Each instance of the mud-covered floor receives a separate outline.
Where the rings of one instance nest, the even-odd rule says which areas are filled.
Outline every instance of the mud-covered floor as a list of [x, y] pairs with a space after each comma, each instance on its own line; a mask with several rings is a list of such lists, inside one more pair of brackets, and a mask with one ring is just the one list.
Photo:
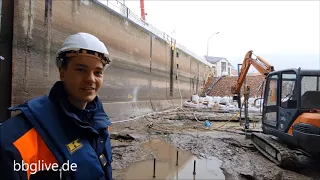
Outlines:
[[[320, 166], [310, 162], [303, 157], [304, 161], [296, 165], [300, 171], [295, 171], [285, 170], [280, 168], [267, 159], [253, 147], [250, 140], [246, 138], [244, 133], [241, 129], [240, 123], [231, 120], [237, 113], [217, 113], [210, 110], [178, 109], [157, 114], [151, 115], [138, 118], [133, 121], [129, 121], [112, 124], [111, 134], [113, 155], [113, 177], [117, 180], [124, 179], [230, 179], [234, 180], [241, 179], [297, 179], [301, 180], [310, 179], [320, 179]], [[254, 121], [262, 117], [258, 114], [250, 114], [250, 119]], [[204, 120], [211, 120], [211, 128], [209, 129], [204, 126]], [[251, 128], [259, 129], [261, 124], [250, 122]], [[153, 178], [154, 158], [156, 159], [155, 177]], [[194, 167], [194, 160], [196, 160], [195, 175], [193, 175]], [[177, 160], [178, 155], [178, 165], [176, 165]]]

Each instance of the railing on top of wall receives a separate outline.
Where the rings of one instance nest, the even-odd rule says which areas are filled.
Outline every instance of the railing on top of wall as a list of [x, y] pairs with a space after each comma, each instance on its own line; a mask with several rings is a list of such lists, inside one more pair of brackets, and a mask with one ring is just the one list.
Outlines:
[[[169, 44], [174, 41], [176, 40], [165, 33], [159, 30], [150, 24], [141, 19], [139, 16], [130, 11], [130, 9], [123, 4], [117, 0], [112, 0], [103, 1], [103, 3], [98, 0], [94, 0], [92, 1], [96, 2], [101, 5], [111, 9], [119, 14], [124, 17], [128, 19], [147, 30], [165, 41]], [[211, 63], [207, 62], [205, 58], [200, 56], [188, 49], [180, 43], [176, 42], [175, 46], [185, 52], [201, 62], [211, 67]]]

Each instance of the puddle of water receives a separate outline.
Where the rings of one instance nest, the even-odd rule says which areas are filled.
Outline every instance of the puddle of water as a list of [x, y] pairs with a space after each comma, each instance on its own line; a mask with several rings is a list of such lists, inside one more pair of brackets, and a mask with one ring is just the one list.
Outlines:
[[[152, 140], [142, 145], [142, 147], [150, 150], [157, 155], [155, 174], [156, 177], [153, 177], [154, 165], [154, 160], [148, 160], [144, 161], [136, 162], [132, 164], [126, 169], [124, 169], [119, 177], [122, 177], [119, 179], [137, 179], [142, 180], [151, 179], [182, 180], [189, 179], [193, 180], [208, 179], [225, 179], [223, 172], [219, 167], [222, 162], [218, 159], [213, 157], [206, 159], [199, 159], [191, 154], [185, 151], [179, 150], [173, 147], [162, 141], [158, 140]], [[193, 174], [194, 168], [194, 160], [196, 160], [196, 175]], [[176, 164], [177, 154], [178, 150], [178, 167]]]

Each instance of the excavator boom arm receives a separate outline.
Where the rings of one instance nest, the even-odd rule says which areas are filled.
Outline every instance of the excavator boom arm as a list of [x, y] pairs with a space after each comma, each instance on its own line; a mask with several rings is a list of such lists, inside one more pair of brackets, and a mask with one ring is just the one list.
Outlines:
[[233, 94], [237, 94], [239, 93], [246, 76], [251, 65], [253, 65], [259, 72], [260, 73], [266, 76], [268, 73], [274, 71], [274, 67], [272, 66], [268, 63], [262, 58], [258, 56], [255, 56], [258, 58], [254, 59], [252, 57], [253, 51], [251, 50], [246, 53], [246, 54], [243, 62], [241, 68], [240, 74], [238, 78], [236, 86], [233, 86], [231, 91], [232, 91]]
[[248, 51], [246, 55], [241, 67], [241, 70], [238, 78], [237, 83], [235, 87], [232, 87], [233, 94], [238, 94], [240, 91], [242, 85], [244, 81], [248, 71], [251, 65], [250, 60], [252, 53], [252, 51]]
[[264, 75], [266, 75], [270, 72], [274, 71], [274, 70], [273, 66], [272, 66], [259, 56], [257, 56], [257, 59], [250, 59], [251, 63], [259, 72], [260, 73]]

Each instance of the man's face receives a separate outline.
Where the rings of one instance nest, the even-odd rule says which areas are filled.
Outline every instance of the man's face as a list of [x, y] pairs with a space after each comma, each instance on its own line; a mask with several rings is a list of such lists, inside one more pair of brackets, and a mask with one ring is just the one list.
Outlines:
[[66, 69], [61, 68], [60, 73], [60, 78], [64, 83], [65, 88], [73, 100], [83, 103], [87, 103], [92, 101], [96, 96], [100, 89], [102, 85], [103, 79], [103, 67], [102, 63], [99, 59], [89, 56], [79, 55], [71, 58]]

